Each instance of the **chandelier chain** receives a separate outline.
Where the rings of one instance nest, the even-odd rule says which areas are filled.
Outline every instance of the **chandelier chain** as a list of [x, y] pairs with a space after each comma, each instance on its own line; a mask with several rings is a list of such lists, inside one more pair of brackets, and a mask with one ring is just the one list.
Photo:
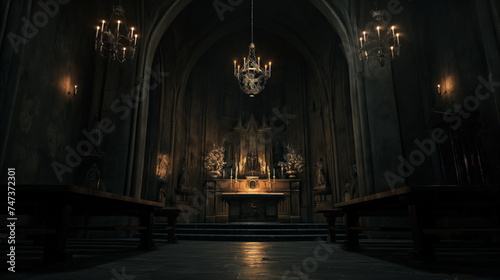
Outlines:
[[254, 11], [254, 4], [253, 0], [251, 0], [251, 43], [254, 43], [254, 14], [253, 9]]

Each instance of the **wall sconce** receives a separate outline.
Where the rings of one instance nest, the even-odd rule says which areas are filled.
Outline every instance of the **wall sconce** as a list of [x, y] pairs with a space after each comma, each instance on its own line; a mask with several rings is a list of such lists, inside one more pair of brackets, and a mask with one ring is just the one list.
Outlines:
[[442, 84], [438, 84], [437, 87], [437, 93], [441, 96], [447, 93], [446, 91], [443, 92], [441, 85]]
[[69, 95], [73, 94], [73, 96], [76, 96], [78, 92], [78, 85], [75, 85], [74, 88], [74, 90], [72, 94], [69, 90], [68, 92], [68, 96]]

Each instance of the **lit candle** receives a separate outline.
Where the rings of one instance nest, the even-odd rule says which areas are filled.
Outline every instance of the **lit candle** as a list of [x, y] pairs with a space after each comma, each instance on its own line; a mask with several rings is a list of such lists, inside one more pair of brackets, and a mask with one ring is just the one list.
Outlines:
[[116, 22], [118, 23], [117, 28], [117, 33], [119, 33], [120, 25], [121, 21], [119, 20]]
[[104, 28], [105, 20], [102, 20], [102, 26], [101, 28], [104, 32]]
[[258, 58], [258, 65], [260, 68], [260, 60], [261, 60], [259, 56]]
[[274, 180], [276, 177], [275, 172], [275, 168], [273, 168], [273, 176]]
[[100, 28], [101, 27], [97, 26], [96, 33], [96, 38], [97, 40], [98, 36]]
[[367, 32], [365, 31], [363, 31], [363, 36], [365, 43], [367, 40]]
[[234, 60], [234, 69], [238, 68], [237, 67], [237, 62], [238, 61]]
[[238, 166], [236, 167], [235, 176], [236, 181], [237, 183], [238, 175], [239, 167]]
[[269, 71], [271, 71], [272, 63], [273, 62], [269, 62]]
[[266, 73], [267, 71], [268, 65], [266, 63], [265, 68]]
[[378, 37], [380, 38], [380, 26], [377, 26]]
[[123, 58], [125, 58], [126, 54], [126, 47], [124, 47], [123, 50]]
[[392, 32], [392, 35], [395, 36], [395, 26], [392, 26], [391, 28]]
[[137, 44], [137, 39], [138, 35], [136, 34], [135, 33], [134, 46], [138, 45]]
[[130, 38], [134, 38], [133, 37], [134, 33], [133, 35], [134, 31], [134, 27], [131, 28], [131, 33]]
[[441, 86], [439, 83], [437, 86], [438, 94], [441, 94]]
[[394, 46], [391, 46], [391, 55], [393, 59], [394, 57]]
[[398, 33], [396, 34], [397, 40], [397, 44], [400, 45], [400, 34]]
[[78, 85], [75, 85], [74, 88], [74, 95], [76, 96], [78, 92]]
[[231, 168], [230, 173], [230, 177], [232, 180], [233, 176], [233, 168]]
[[242, 67], [245, 67], [246, 63], [246, 57], [244, 57], [244, 66]]
[[364, 38], [360, 37], [360, 48], [363, 48], [363, 39]]

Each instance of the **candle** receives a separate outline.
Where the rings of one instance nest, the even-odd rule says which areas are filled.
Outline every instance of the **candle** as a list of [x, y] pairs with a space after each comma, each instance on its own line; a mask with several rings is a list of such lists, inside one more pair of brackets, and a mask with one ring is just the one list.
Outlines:
[[101, 28], [104, 32], [104, 28], [105, 20], [102, 20], [102, 26]]
[[380, 38], [380, 26], [377, 26], [378, 37]]
[[118, 23], [117, 28], [117, 33], [119, 33], [120, 25], [121, 21], [119, 20], [116, 22]]
[[133, 35], [134, 31], [134, 27], [131, 28], [131, 33], [130, 38], [134, 38], [133, 37], [134, 33]]
[[437, 86], [438, 94], [441, 94], [441, 86], [439, 83]]
[[400, 34], [398, 33], [396, 34], [397, 40], [397, 44], [400, 45]]
[[392, 35], [395, 36], [395, 26], [392, 26], [391, 28], [392, 32]]
[[96, 33], [96, 38], [97, 40], [98, 36], [100, 28], [101, 27], [97, 26]]
[[394, 46], [391, 46], [391, 55], [393, 59], [394, 57]]
[[363, 48], [363, 39], [364, 38], [360, 37], [360, 48]]
[[237, 67], [237, 62], [238, 61], [234, 60], [234, 69], [238, 68]]
[[272, 63], [273, 62], [269, 62], [269, 71], [271, 71]]
[[123, 58], [125, 58], [126, 54], [126, 47], [124, 47], [123, 50]]
[[258, 65], [260, 68], [260, 60], [261, 60], [259, 56], [258, 58]]
[[135, 33], [134, 46], [138, 45], [137, 44], [137, 39], [138, 35], [136, 34]]
[[274, 180], [276, 177], [275, 172], [275, 168], [273, 168], [273, 176]]
[[233, 168], [231, 168], [230, 174], [231, 180], [233, 177]]
[[76, 96], [78, 92], [78, 85], [75, 85], [74, 88], [74, 95]]
[[246, 57], [244, 57], [244, 68], [246, 64]]
[[363, 31], [363, 36], [365, 43], [367, 40], [367, 32], [365, 31]]

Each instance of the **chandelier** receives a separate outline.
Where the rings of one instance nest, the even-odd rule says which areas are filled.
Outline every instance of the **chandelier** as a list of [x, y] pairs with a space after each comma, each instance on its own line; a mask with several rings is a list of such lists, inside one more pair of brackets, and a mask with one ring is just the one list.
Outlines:
[[373, 20], [370, 25], [368, 31], [363, 31], [362, 35], [359, 39], [360, 43], [360, 49], [359, 58], [366, 61], [370, 64], [378, 63], [383, 68], [386, 62], [387, 61], [391, 61], [395, 58], [400, 55], [400, 34], [396, 32], [395, 25], [385, 30], [384, 26], [387, 27], [384, 23], [384, 12], [379, 10], [375, 10], [371, 12]]
[[110, 57], [123, 63], [126, 59], [131, 59], [135, 56], [135, 52], [137, 44], [137, 39], [138, 35], [134, 33], [135, 29], [134, 26], [128, 29], [124, 15], [125, 11], [120, 1], [119, 6], [113, 6], [113, 11], [108, 21], [102, 20], [102, 25], [96, 27], [95, 44], [95, 49], [102, 57]]
[[262, 68], [261, 65], [261, 61], [260, 57], [256, 57], [255, 50], [255, 46], [253, 38], [253, 0], [251, 2], [251, 42], [249, 46], [249, 50], [248, 57], [244, 57], [243, 62], [243, 66], [237, 65], [237, 61], [234, 59], [234, 76], [238, 79], [240, 88], [247, 94], [251, 97], [253, 97], [264, 89], [266, 82], [271, 76], [271, 71], [272, 63], [270, 62]]

